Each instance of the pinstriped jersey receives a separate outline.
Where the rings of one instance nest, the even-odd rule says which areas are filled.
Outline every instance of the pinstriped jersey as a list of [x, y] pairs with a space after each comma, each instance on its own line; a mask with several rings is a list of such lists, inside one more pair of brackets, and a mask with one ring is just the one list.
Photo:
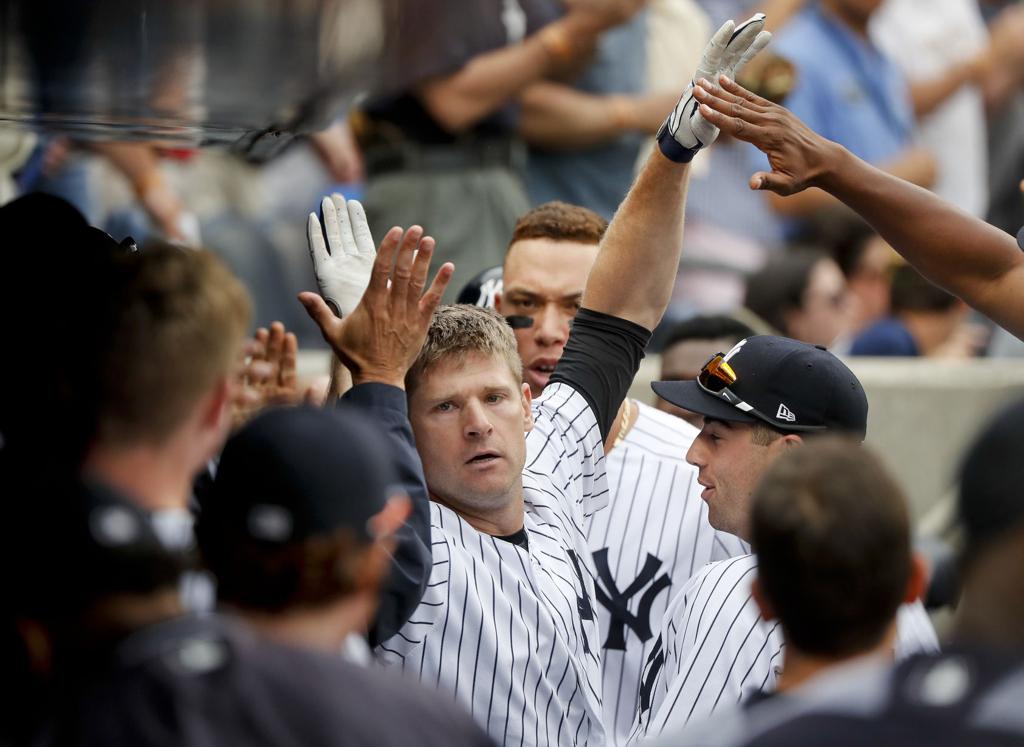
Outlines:
[[674, 591], [682, 587], [691, 575], [709, 562], [747, 553], [750, 549], [740, 538], [715, 530], [708, 522], [707, 505], [700, 497], [701, 488], [696, 481], [698, 471], [683, 459], [698, 431], [687, 422], [647, 405], [634, 402], [639, 409], [637, 420], [622, 442], [607, 454], [607, 468], [611, 497], [608, 508], [595, 515], [588, 534], [596, 572], [597, 613], [601, 631], [604, 707], [604, 727], [610, 743], [623, 743], [631, 731], [637, 710], [643, 666], [656, 640], [658, 627]]
[[601, 432], [587, 401], [568, 384], [550, 384], [534, 405], [534, 428], [527, 436], [527, 456], [523, 476], [527, 548], [477, 531], [451, 509], [431, 503], [432, 570], [425, 595], [409, 622], [394, 636], [376, 648], [378, 657], [387, 664], [398, 666], [438, 690], [450, 693], [500, 745], [598, 745], [604, 742], [601, 715], [600, 645], [584, 525], [608, 500]]
[[[702, 720], [718, 710], [734, 706], [756, 692], [773, 690], [782, 666], [785, 642], [779, 622], [763, 620], [751, 593], [751, 584], [756, 575], [756, 556], [751, 554], [713, 563], [702, 569], [670, 603], [662, 623], [661, 636], [646, 664], [638, 720], [631, 738], [659, 735], [667, 729], [676, 731], [692, 721]], [[938, 651], [938, 643], [934, 630], [920, 601], [900, 606], [897, 619], [896, 656], [904, 658], [916, 653]]]

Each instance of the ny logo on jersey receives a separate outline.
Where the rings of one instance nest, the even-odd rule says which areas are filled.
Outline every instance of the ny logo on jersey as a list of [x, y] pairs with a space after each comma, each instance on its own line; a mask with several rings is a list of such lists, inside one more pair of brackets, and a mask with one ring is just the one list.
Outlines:
[[[566, 550], [569, 556], [580, 584], [581, 595], [577, 596], [577, 607], [581, 620], [588, 621], [593, 621], [595, 618], [592, 605], [586, 591], [586, 587], [581, 569], [576, 553], [571, 550]], [[584, 652], [588, 654], [590, 653], [589, 641], [581, 624], [581, 631], [584, 647]]]
[[[653, 603], [660, 592], [671, 585], [671, 580], [667, 572], [655, 577], [663, 562], [649, 553], [640, 574], [624, 590], [620, 591], [610, 570], [608, 559], [608, 547], [592, 553], [600, 580], [595, 589], [598, 601], [607, 609], [611, 617], [608, 634], [604, 644], [605, 649], [626, 650], [626, 630], [627, 625], [643, 643], [651, 638], [650, 614]], [[640, 597], [635, 614], [629, 611], [629, 602], [650, 584]]]

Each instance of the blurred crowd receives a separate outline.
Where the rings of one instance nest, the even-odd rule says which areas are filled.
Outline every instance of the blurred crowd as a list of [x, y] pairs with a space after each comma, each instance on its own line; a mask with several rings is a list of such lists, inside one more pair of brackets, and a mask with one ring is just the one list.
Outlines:
[[[369, 91], [325, 130], [301, 136], [270, 160], [158, 141], [102, 141], [0, 128], [0, 233], [18, 252], [3, 252], [1, 303], [15, 357], [0, 379], [0, 480], [9, 503], [2, 649], [16, 694], [6, 701], [0, 744], [823, 744], [1022, 744], [1022, 608], [1021, 404], [995, 418], [964, 456], [957, 477], [961, 546], [916, 547], [904, 492], [864, 442], [869, 402], [849, 357], [1021, 357], [1024, 227], [1024, 2], [1004, 0], [493, 0], [493, 18], [461, 44], [456, 23], [406, 90]], [[660, 353], [652, 406], [627, 396], [645, 351]], [[330, 377], [299, 378], [299, 349], [330, 353]], [[961, 605], [951, 636], [938, 636], [926, 612]]]

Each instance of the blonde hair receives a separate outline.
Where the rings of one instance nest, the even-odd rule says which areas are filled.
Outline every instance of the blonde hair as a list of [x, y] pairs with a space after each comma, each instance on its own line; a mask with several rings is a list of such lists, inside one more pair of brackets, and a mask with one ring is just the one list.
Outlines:
[[421, 378], [429, 369], [440, 361], [455, 358], [461, 358], [474, 353], [499, 357], [507, 364], [516, 382], [522, 381], [522, 365], [518, 352], [515, 336], [503, 317], [492, 310], [464, 304], [439, 307], [433, 316], [426, 340], [417, 358], [406, 375], [406, 390], [411, 394]]

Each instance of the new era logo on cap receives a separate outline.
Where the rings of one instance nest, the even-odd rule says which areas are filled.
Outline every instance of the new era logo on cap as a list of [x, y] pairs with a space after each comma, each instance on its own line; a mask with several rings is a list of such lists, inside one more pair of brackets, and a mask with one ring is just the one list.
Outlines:
[[776, 414], [776, 418], [782, 420], [792, 423], [796, 421], [796, 415], [784, 404], [780, 403]]
[[760, 420], [780, 430], [797, 432], [829, 430], [848, 433], [863, 438], [866, 431], [868, 405], [863, 388], [851, 370], [826, 349], [787, 338], [757, 334], [742, 341], [721, 357], [734, 378], [718, 390], [702, 388], [698, 381], [677, 381], [653, 382], [652, 387], [659, 396], [676, 405], [709, 418], [730, 422], [754, 423]]

